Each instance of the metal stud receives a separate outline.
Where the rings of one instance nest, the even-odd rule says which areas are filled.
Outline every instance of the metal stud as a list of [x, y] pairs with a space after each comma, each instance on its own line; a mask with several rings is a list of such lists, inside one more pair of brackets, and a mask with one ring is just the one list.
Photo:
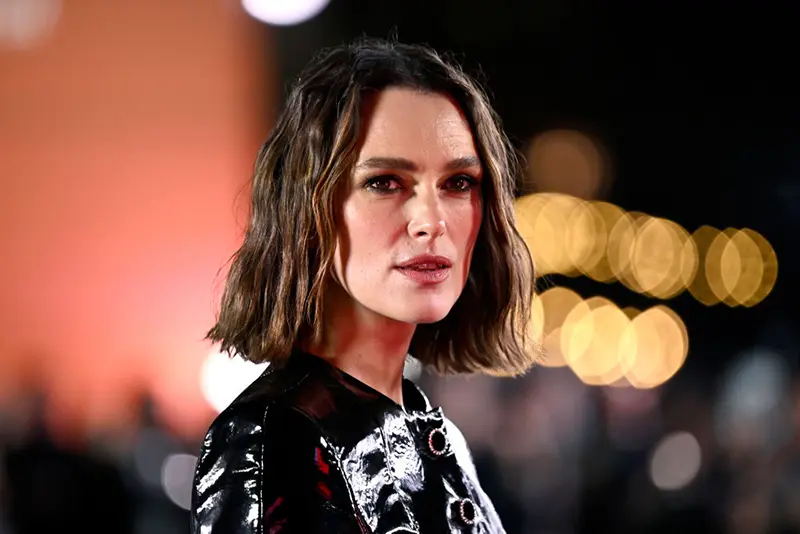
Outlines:
[[459, 501], [458, 505], [458, 509], [459, 517], [464, 524], [469, 525], [474, 525], [476, 521], [476, 508], [472, 500], [468, 498], [464, 498]]
[[436, 456], [441, 456], [445, 454], [448, 444], [446, 435], [442, 428], [434, 428], [429, 431], [428, 438], [428, 445], [430, 452]]

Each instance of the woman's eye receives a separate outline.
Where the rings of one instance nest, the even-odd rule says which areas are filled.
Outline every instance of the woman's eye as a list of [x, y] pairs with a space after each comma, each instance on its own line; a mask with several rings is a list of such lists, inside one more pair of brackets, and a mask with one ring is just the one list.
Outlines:
[[380, 176], [367, 180], [365, 187], [371, 190], [382, 192], [388, 192], [400, 188], [400, 185], [395, 177], [389, 176]]
[[463, 192], [467, 191], [471, 189], [478, 184], [477, 180], [467, 175], [459, 175], [453, 177], [448, 180], [448, 188], [453, 191], [459, 192]]

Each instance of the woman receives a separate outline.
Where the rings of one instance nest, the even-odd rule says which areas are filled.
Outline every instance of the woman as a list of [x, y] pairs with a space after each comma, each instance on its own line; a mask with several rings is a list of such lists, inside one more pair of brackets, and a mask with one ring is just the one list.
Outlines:
[[536, 355], [526, 334], [534, 281], [530, 256], [514, 226], [512, 201], [516, 168], [513, 153], [484, 94], [463, 72], [428, 48], [369, 39], [325, 51], [304, 70], [289, 94], [287, 106], [258, 157], [252, 185], [251, 220], [243, 243], [231, 264], [218, 321], [208, 335], [225, 350], [255, 362], [270, 362], [269, 369], [215, 420], [207, 433], [196, 471], [191, 531], [198, 534], [290, 532], [380, 533], [503, 532], [501, 522], [479, 484], [463, 436], [402, 372], [409, 354], [439, 373], [520, 374], [531, 365]]

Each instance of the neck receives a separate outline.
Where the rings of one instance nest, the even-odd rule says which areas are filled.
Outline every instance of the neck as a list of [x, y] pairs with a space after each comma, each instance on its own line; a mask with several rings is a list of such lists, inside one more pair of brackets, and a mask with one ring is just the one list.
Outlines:
[[387, 318], [365, 308], [357, 303], [348, 295], [337, 294], [344, 292], [338, 284], [332, 283], [331, 295], [326, 295], [323, 335], [319, 342], [308, 342], [301, 345], [305, 351], [323, 358], [344, 372], [352, 376], [393, 400], [399, 405], [403, 406], [402, 389], [403, 371], [408, 351], [415, 328], [414, 324], [404, 323]]

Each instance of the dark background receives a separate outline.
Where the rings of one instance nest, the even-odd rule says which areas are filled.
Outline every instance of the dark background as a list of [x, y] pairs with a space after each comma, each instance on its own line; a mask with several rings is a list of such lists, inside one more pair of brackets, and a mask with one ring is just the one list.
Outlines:
[[[691, 358], [686, 365], [710, 379], [717, 375], [731, 351], [759, 340], [796, 348], [795, 327], [800, 316], [793, 300], [799, 295], [797, 278], [800, 261], [794, 240], [800, 217], [800, 158], [797, 154], [800, 114], [796, 68], [798, 8], [789, 3], [595, 2], [450, 0], [389, 2], [344, 0], [332, 3], [321, 15], [301, 26], [280, 29], [277, 34], [283, 76], [287, 84], [318, 48], [343, 43], [358, 36], [396, 37], [402, 41], [426, 43], [453, 55], [487, 87], [509, 135], [521, 150], [537, 133], [556, 128], [576, 129], [597, 137], [610, 155], [615, 172], [613, 185], [605, 199], [619, 206], [674, 220], [691, 232], [701, 225], [754, 229], [769, 239], [779, 259], [779, 276], [771, 295], [754, 309], [708, 308], [684, 293], [670, 303], [686, 321], [694, 347], [703, 347], [704, 358]], [[620, 305], [644, 305], [647, 299], [619, 285], [601, 285], [584, 278], [564, 282], [584, 291], [607, 295]]]

